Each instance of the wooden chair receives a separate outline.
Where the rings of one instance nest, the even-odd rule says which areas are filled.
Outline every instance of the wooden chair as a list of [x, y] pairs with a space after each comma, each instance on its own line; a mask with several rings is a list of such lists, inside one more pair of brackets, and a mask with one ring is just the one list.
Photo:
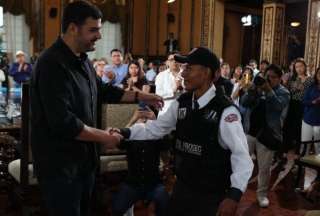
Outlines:
[[320, 140], [311, 140], [309, 141], [305, 141], [301, 142], [302, 150], [298, 158], [295, 162], [298, 166], [298, 170], [297, 175], [295, 186], [298, 187], [299, 187], [299, 183], [304, 181], [301, 181], [301, 177], [303, 180], [304, 175], [303, 174], [304, 167], [307, 167], [316, 170], [320, 175], [320, 155], [314, 155], [316, 154], [309, 155], [308, 152], [309, 146], [313, 145], [316, 143], [320, 143]]
[[33, 171], [32, 158], [30, 142], [30, 90], [30, 86], [27, 82], [22, 85], [22, 91], [21, 120], [21, 158], [13, 161], [9, 163], [8, 170], [9, 174], [13, 177], [14, 181], [10, 190], [9, 189], [10, 199], [14, 205], [18, 205], [23, 215], [33, 215], [33, 212], [37, 211], [40, 205], [41, 201], [40, 191], [38, 187], [38, 183]]
[[[138, 107], [137, 104], [109, 104], [107, 105], [103, 105], [102, 110], [102, 121], [101, 125], [102, 129], [106, 129], [108, 127], [122, 128], [126, 126], [128, 122], [129, 122], [135, 111]], [[102, 149], [100, 157], [100, 174], [108, 172], [112, 172], [127, 171], [127, 165], [125, 152], [117, 149], [115, 150], [107, 150]]]

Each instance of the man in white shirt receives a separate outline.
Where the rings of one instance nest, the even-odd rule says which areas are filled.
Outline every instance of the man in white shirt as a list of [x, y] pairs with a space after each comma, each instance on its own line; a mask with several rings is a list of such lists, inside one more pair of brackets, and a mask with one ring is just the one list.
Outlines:
[[259, 72], [259, 71], [257, 67], [258, 67], [257, 62], [257, 61], [253, 59], [252, 58], [249, 62], [250, 67], [253, 69], [254, 73], [254, 78]]
[[221, 72], [221, 76], [226, 79], [230, 80], [230, 65], [227, 63], [225, 62], [221, 64], [221, 69], [220, 67]]
[[164, 99], [164, 106], [160, 114], [166, 111], [172, 101], [177, 97], [179, 93], [182, 89], [182, 81], [180, 75], [181, 70], [180, 68], [180, 64], [176, 62], [174, 58], [174, 54], [170, 54], [167, 61], [168, 63], [169, 68], [166, 70], [158, 74], [155, 80], [155, 83], [156, 89], [155, 93], [160, 96]]
[[246, 188], [253, 169], [253, 164], [249, 155], [247, 142], [242, 126], [240, 113], [220, 91], [216, 90], [213, 84], [215, 73], [220, 67], [219, 60], [211, 50], [203, 47], [193, 49], [187, 56], [174, 55], [175, 60], [182, 63], [184, 86], [187, 91], [171, 103], [167, 110], [155, 120], [151, 120], [141, 124], [136, 124], [131, 127], [119, 130], [123, 136], [132, 140], [150, 140], [159, 139], [176, 129], [176, 143], [174, 147], [175, 163], [175, 170], [177, 177], [177, 181], [174, 187], [167, 215], [172, 216], [182, 215], [187, 216], [210, 215], [229, 216], [235, 214], [239, 200]]
[[180, 65], [176, 62], [174, 58], [174, 54], [170, 54], [167, 61], [169, 66], [170, 67], [166, 70], [158, 74], [155, 80], [156, 90], [156, 94], [164, 98], [165, 99], [171, 99], [175, 98], [175, 95], [180, 87], [181, 87], [181, 80], [179, 80]]

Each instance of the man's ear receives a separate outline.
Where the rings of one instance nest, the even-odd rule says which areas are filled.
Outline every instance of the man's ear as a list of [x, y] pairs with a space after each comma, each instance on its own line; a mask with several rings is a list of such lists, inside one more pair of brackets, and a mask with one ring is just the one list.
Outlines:
[[70, 23], [68, 27], [67, 32], [69, 31], [71, 34], [71, 35], [75, 36], [78, 32], [78, 26], [74, 23]]

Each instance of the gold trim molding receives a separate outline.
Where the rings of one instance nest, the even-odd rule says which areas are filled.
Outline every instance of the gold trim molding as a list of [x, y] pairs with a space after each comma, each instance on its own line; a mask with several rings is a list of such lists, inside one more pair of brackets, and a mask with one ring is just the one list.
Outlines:
[[285, 17], [285, 5], [280, 3], [267, 3], [263, 5], [263, 18], [262, 29], [261, 48], [260, 61], [265, 59], [273, 63], [280, 65], [284, 63], [283, 53], [284, 51], [283, 47], [284, 39]]
[[318, 0], [309, 0], [308, 16], [307, 31], [306, 40], [305, 55], [305, 59], [307, 64], [309, 68], [309, 73], [314, 73], [317, 67], [319, 67], [320, 55], [320, 20], [317, 15], [317, 14], [320, 10], [320, 1]]

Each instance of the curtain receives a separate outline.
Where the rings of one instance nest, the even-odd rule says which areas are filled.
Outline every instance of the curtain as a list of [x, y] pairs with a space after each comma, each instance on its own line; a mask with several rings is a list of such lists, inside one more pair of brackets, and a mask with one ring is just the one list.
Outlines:
[[37, 17], [39, 13], [39, 0], [4, 0], [0, 1], [0, 6], [2, 6], [4, 10], [4, 13], [9, 13], [16, 16], [23, 15], [25, 16], [25, 23], [29, 26], [30, 30], [29, 35], [30, 38], [36, 38], [37, 34], [36, 36], [37, 19], [34, 18]]
[[4, 32], [5, 32], [4, 36], [4, 40], [6, 43], [6, 49], [9, 54], [13, 54], [12, 55], [11, 57], [13, 61], [15, 56], [16, 51], [20, 50], [24, 51], [27, 55], [27, 60], [29, 56], [30, 58], [30, 43], [29, 45], [30, 39], [29, 41], [30, 30], [29, 26], [25, 24], [25, 17], [24, 15], [20, 15], [16, 16], [8, 12], [4, 14]]
[[122, 45], [121, 36], [122, 32], [121, 31], [121, 24], [119, 23], [112, 23], [108, 21], [105, 21], [102, 26], [101, 31], [102, 39], [99, 40], [96, 44], [96, 49], [94, 52], [90, 52], [89, 54], [89, 58], [92, 59], [94, 58], [99, 59], [103, 57], [108, 59], [109, 64], [110, 62], [110, 51], [115, 48], [122, 49]]

